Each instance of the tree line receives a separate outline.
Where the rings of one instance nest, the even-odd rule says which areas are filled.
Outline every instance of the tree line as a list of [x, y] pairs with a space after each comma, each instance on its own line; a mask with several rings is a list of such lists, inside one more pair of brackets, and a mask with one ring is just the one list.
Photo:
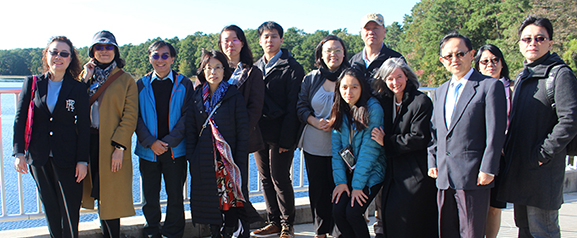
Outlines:
[[[552, 21], [554, 28], [554, 43], [552, 52], [557, 52], [574, 71], [577, 67], [577, 0], [422, 0], [412, 8], [410, 15], [405, 15], [403, 23], [394, 22], [386, 27], [387, 33], [384, 41], [387, 46], [403, 54], [412, 68], [418, 75], [423, 86], [437, 86], [451, 77], [439, 62], [438, 43], [442, 36], [454, 30], [471, 38], [474, 50], [485, 44], [494, 44], [502, 50], [512, 73], [512, 77], [522, 69], [523, 56], [519, 53], [517, 30], [523, 19], [529, 14], [536, 14], [541, 17], [547, 17]], [[318, 30], [313, 33], [307, 33], [293, 26], [285, 31], [282, 48], [288, 48], [307, 73], [315, 68], [314, 49], [321, 39], [330, 34], [336, 35], [344, 40], [348, 59], [362, 50], [364, 45], [360, 35], [347, 32], [347, 28], [330, 31]], [[197, 32], [183, 39], [175, 38], [165, 40], [169, 42], [176, 48], [178, 55], [173, 65], [173, 69], [189, 77], [195, 75], [203, 49], [218, 49], [218, 33], [207, 34], [202, 32]], [[26, 49], [0, 50], [0, 75], [23, 75], [38, 74], [42, 72], [41, 55], [42, 48], [30, 48]], [[126, 60], [125, 70], [138, 78], [151, 71], [152, 67], [148, 61], [147, 49], [150, 44], [161, 38], [156, 38], [137, 45], [129, 44], [120, 47], [121, 56]], [[256, 61], [262, 56], [262, 49], [259, 44], [257, 29], [246, 29], [245, 34]], [[88, 47], [78, 48], [80, 62], [88, 62]]]

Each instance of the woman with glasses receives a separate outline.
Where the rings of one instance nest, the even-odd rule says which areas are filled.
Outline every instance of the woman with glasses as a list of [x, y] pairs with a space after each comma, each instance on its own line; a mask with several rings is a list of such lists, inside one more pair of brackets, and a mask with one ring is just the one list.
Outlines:
[[[514, 82], [509, 77], [509, 71], [508, 66], [504, 59], [503, 55], [500, 49], [494, 45], [488, 44], [481, 47], [478, 51], [474, 61], [474, 67], [482, 74], [498, 79], [504, 84], [507, 101], [507, 115], [509, 119], [511, 107]], [[506, 202], [499, 201], [496, 199], [497, 191], [499, 186], [500, 176], [495, 176], [495, 186], [491, 190], [491, 197], [489, 210], [487, 219], [486, 236], [488, 238], [495, 238], [498, 234], [501, 222], [501, 210], [506, 208]], [[504, 169], [505, 163], [504, 159], [501, 159], [500, 168]]]
[[382, 126], [384, 115], [382, 108], [377, 99], [371, 97], [370, 88], [366, 85], [363, 73], [355, 69], [347, 68], [341, 73], [336, 82], [333, 103], [329, 121], [332, 132], [331, 138], [332, 144], [332, 158], [333, 178], [335, 185], [332, 196], [334, 222], [344, 238], [366, 238], [370, 237], [367, 225], [363, 214], [382, 186], [385, 175], [385, 161], [383, 148], [375, 141], [371, 139], [371, 130]]
[[[42, 54], [42, 62], [45, 73], [41, 75], [27, 77], [24, 81], [17, 105], [14, 126], [13, 154], [15, 158], [14, 166], [17, 171], [25, 175], [30, 170], [38, 189], [40, 198], [43, 204], [49, 230], [51, 237], [78, 237], [79, 212], [82, 195], [82, 181], [86, 176], [88, 168], [89, 124], [88, 96], [85, 90], [85, 86], [78, 80], [81, 68], [77, 54], [70, 40], [63, 36], [52, 37]], [[33, 106], [33, 111], [29, 111], [29, 106]], [[31, 134], [27, 134], [28, 129], [32, 129]]]
[[329, 125], [329, 118], [333, 102], [336, 80], [343, 70], [349, 66], [343, 41], [338, 36], [328, 35], [317, 46], [315, 52], [316, 64], [319, 68], [307, 74], [304, 78], [297, 103], [297, 114], [301, 122], [305, 123], [305, 127], [299, 141], [299, 147], [303, 152], [306, 165], [309, 184], [309, 199], [315, 227], [315, 237], [324, 237], [333, 230], [334, 224], [332, 213], [331, 195], [335, 186], [332, 177], [331, 129]]
[[[264, 102], [264, 97], [265, 87], [262, 73], [259, 68], [253, 65], [253, 55], [243, 31], [241, 28], [235, 25], [230, 25], [223, 28], [220, 33], [218, 45], [221, 52], [225, 54], [228, 60], [228, 64], [233, 72], [227, 83], [235, 85], [244, 98], [247, 108], [249, 124], [248, 153], [252, 153], [265, 148], [264, 144], [258, 123], [262, 114], [262, 110]], [[243, 223], [243, 234], [239, 237], [250, 237], [250, 223], [257, 222], [262, 220], [248, 199], [245, 204], [248, 218], [248, 223]], [[242, 184], [243, 194], [249, 194], [248, 176], [247, 172], [242, 179]], [[248, 167], [242, 169], [248, 171]]]
[[90, 117], [91, 121], [90, 148], [90, 180], [84, 184], [83, 207], [94, 209], [94, 199], [97, 199], [102, 231], [105, 237], [120, 238], [120, 218], [135, 215], [132, 196], [132, 154], [131, 150], [132, 144], [132, 136], [136, 128], [138, 116], [138, 91], [136, 83], [132, 76], [122, 70], [125, 64], [120, 55], [119, 49], [113, 34], [107, 31], [100, 31], [95, 34], [89, 50], [90, 61], [84, 65], [84, 70], [80, 76], [87, 85], [90, 98]]
[[372, 138], [385, 148], [385, 153], [387, 161], [387, 171], [383, 188], [383, 216], [385, 237], [437, 237], [437, 207], [436, 198], [437, 190], [434, 179], [427, 176], [428, 169], [427, 160], [427, 146], [431, 140], [430, 121], [432, 115], [433, 105], [431, 99], [425, 94], [418, 90], [419, 84], [417, 76], [402, 58], [390, 58], [383, 63], [376, 74], [372, 85], [375, 94], [381, 103], [384, 111], [384, 127], [372, 129]]
[[249, 120], [245, 100], [240, 92], [228, 82], [232, 74], [226, 56], [218, 51], [212, 50], [203, 53], [198, 70], [198, 79], [200, 83], [195, 91], [192, 104], [186, 119], [187, 159], [189, 163], [192, 180], [191, 186], [190, 203], [193, 223], [210, 224], [211, 237], [226, 237], [239, 236], [239, 220], [246, 222], [246, 208], [249, 197], [243, 186], [242, 180], [248, 177], [248, 140]]

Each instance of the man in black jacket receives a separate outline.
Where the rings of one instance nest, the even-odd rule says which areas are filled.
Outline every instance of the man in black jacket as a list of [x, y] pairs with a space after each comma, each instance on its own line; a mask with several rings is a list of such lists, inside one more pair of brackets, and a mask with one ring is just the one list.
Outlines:
[[295, 213], [294, 194], [290, 171], [300, 124], [296, 114], [296, 104], [301, 83], [304, 76], [303, 68], [290, 54], [288, 50], [279, 48], [283, 41], [283, 29], [279, 24], [270, 21], [264, 23], [258, 28], [259, 42], [265, 54], [254, 64], [264, 73], [265, 91], [265, 100], [263, 108], [263, 115], [260, 120], [259, 124], [265, 144], [265, 149], [261, 150], [254, 154], [255, 160], [260, 174], [264, 196], [267, 207], [268, 220], [269, 224], [261, 229], [252, 232], [251, 235], [258, 237], [265, 237], [277, 235], [280, 231], [280, 238], [293, 237], [294, 232], [292, 227]]
[[[357, 69], [364, 73], [366, 80], [370, 83], [371, 79], [376, 73], [383, 63], [383, 62], [392, 57], [403, 57], [401, 54], [385, 46], [383, 42], [386, 33], [386, 29], [384, 23], [384, 19], [382, 15], [377, 13], [369, 13], [361, 18], [361, 36], [365, 46], [363, 50], [353, 56], [349, 62], [352, 67]], [[383, 237], [383, 231], [381, 203], [383, 193], [381, 189], [375, 198], [376, 212], [375, 216], [376, 221], [373, 227], [376, 235], [376, 237]]]
[[353, 56], [349, 62], [351, 66], [359, 70], [364, 73], [367, 80], [370, 80], [376, 73], [384, 61], [392, 57], [404, 57], [399, 53], [385, 46], [383, 42], [386, 33], [386, 29], [384, 23], [384, 19], [382, 15], [377, 13], [369, 13], [361, 18], [361, 36], [365, 46], [363, 50]]
[[519, 237], [560, 237], [558, 210], [563, 202], [563, 187], [567, 152], [566, 146], [577, 134], [577, 79], [571, 70], [556, 53], [550, 53], [553, 42], [553, 27], [548, 19], [528, 16], [521, 25], [518, 32], [519, 40], [519, 48], [525, 59], [523, 71], [517, 76], [511, 111], [510, 125], [507, 136], [504, 149], [507, 166], [507, 171], [502, 178], [497, 197], [500, 200], [514, 203], [515, 222], [519, 230]]

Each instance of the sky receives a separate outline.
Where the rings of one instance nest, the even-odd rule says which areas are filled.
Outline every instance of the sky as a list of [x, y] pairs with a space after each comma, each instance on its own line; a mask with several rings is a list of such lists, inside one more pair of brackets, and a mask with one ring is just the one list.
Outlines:
[[386, 26], [396, 21], [402, 24], [404, 15], [410, 15], [412, 7], [421, 0], [336, 0], [328, 1], [308, 0], [268, 1], [264, 0], [246, 1], [214, 0], [98, 0], [3, 0], [0, 4], [0, 49], [31, 48], [44, 48], [51, 36], [63, 35], [68, 37], [76, 47], [90, 46], [93, 35], [100, 30], [110, 30], [115, 36], [119, 45], [131, 44], [136, 45], [158, 37], [164, 39], [177, 37], [181, 39], [196, 32], [217, 33], [226, 25], [235, 24], [244, 29], [256, 29], [261, 23], [271, 20], [277, 22], [285, 29], [295, 27], [307, 33], [314, 33], [317, 29], [330, 31], [345, 27], [349, 33], [358, 34], [360, 30], [360, 18], [370, 12], [381, 13], [384, 17]]

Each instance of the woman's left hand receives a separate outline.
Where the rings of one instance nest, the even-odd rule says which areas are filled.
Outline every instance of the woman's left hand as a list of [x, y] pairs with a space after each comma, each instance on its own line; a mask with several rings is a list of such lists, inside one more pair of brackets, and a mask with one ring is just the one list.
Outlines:
[[384, 139], [385, 133], [382, 127], [375, 127], [371, 132], [371, 138], [375, 141], [382, 146], [384, 146]]
[[365, 193], [361, 190], [353, 189], [351, 197], [351, 207], [353, 207], [356, 200], [360, 206], [364, 206], [362, 205], [367, 202], [368, 196], [364, 194]]
[[123, 158], [124, 150], [118, 149], [114, 149], [114, 151], [112, 155], [111, 166], [111, 170], [112, 172], [116, 172], [120, 170], [122, 166], [122, 162]]
[[79, 183], [84, 179], [87, 174], [87, 168], [88, 166], [84, 164], [79, 164], [79, 162], [76, 166], [76, 173], [75, 175], [77, 179], [76, 180], [77, 183]]

